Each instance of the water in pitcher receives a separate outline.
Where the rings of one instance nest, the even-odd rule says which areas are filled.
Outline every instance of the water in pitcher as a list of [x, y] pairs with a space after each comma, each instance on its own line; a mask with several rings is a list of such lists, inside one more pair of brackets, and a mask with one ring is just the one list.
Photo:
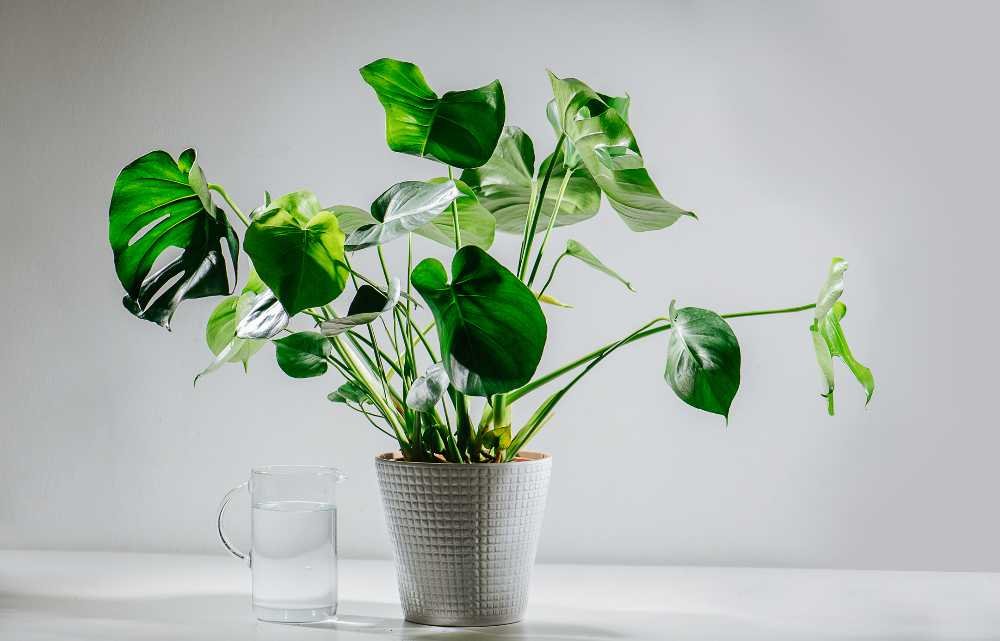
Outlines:
[[315, 621], [335, 614], [337, 605], [336, 509], [332, 504], [307, 501], [279, 501], [253, 504], [252, 513], [252, 533], [253, 605], [258, 618], [265, 620], [294, 622]]

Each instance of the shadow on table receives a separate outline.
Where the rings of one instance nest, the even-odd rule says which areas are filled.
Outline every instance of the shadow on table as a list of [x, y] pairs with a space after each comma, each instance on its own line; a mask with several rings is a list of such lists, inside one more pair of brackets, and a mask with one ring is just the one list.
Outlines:
[[591, 641], [612, 640], [622, 637], [618, 631], [581, 624], [531, 620], [509, 625], [474, 628], [452, 628], [428, 626], [406, 622], [402, 617], [398, 604], [354, 601], [341, 602], [338, 616], [332, 620], [310, 624], [263, 623], [255, 621], [247, 594], [212, 594], [169, 596], [164, 595], [95, 598], [64, 596], [37, 596], [0, 594], [0, 615], [13, 612], [39, 625], [43, 622], [59, 622], [73, 628], [75, 621], [86, 626], [88, 621], [101, 629], [129, 623], [144, 628], [149, 625], [167, 626], [174, 640], [210, 638], [217, 634], [274, 641], [317, 638], [314, 633], [323, 630], [341, 632], [335, 638], [380, 637], [393, 640], [504, 641], [528, 640], [557, 641]]
[[[621, 635], [612, 630], [574, 623], [553, 623], [541, 621], [526, 621], [507, 625], [467, 628], [457, 628], [430, 626], [407, 622], [400, 616], [366, 616], [350, 614], [339, 614], [334, 620], [312, 624], [304, 624], [305, 627], [351, 632], [357, 634], [390, 635], [404, 639], [464, 641], [506, 641], [536, 639], [547, 641], [594, 641], [618, 639]], [[355, 602], [342, 604], [341, 612], [351, 612], [377, 605]]]

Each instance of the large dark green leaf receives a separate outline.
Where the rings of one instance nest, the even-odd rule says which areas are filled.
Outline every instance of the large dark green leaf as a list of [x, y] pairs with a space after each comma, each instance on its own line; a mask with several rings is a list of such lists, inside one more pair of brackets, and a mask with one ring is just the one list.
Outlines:
[[[126, 292], [122, 303], [135, 315], [168, 328], [175, 309], [183, 300], [225, 294], [231, 291], [222, 245], [226, 244], [235, 271], [238, 240], [223, 211], [213, 205], [206, 181], [193, 149], [187, 149], [176, 161], [165, 151], [154, 151], [137, 159], [123, 169], [116, 180], [109, 209], [109, 240], [113, 251], [117, 275]], [[170, 248], [179, 248], [181, 253], [151, 275], [151, 270], [159, 257]]]
[[479, 248], [469, 245], [456, 252], [452, 262], [452, 281], [448, 283], [448, 276], [443, 265], [435, 259], [425, 259], [412, 271], [412, 283], [431, 309], [437, 325], [444, 366], [454, 387], [466, 394], [484, 396], [509, 391], [528, 382], [535, 371], [542, 355], [547, 332], [546, 320], [533, 293], [512, 273]]
[[738, 341], [726, 321], [713, 311], [689, 307], [676, 310], [671, 306], [671, 319], [672, 325], [668, 341], [668, 352], [665, 378], [681, 400], [696, 408], [728, 417], [732, 401], [739, 389], [741, 356]]
[[848, 367], [866, 392], [866, 403], [871, 400], [874, 391], [875, 383], [872, 372], [854, 357], [842, 328], [841, 321], [847, 313], [846, 305], [839, 300], [844, 290], [844, 279], [848, 264], [841, 258], [837, 257], [832, 260], [828, 276], [818, 295], [814, 315], [814, 320], [810, 328], [818, 363], [827, 391], [823, 395], [827, 400], [828, 414], [833, 416], [835, 412], [834, 395], [835, 384], [833, 359], [838, 356]]
[[328, 366], [327, 358], [332, 351], [332, 347], [328, 339], [322, 335], [314, 332], [299, 332], [274, 341], [276, 352], [276, 359], [279, 366], [288, 376], [295, 378], [306, 378], [319, 376], [327, 372]]
[[275, 294], [288, 314], [293, 316], [306, 308], [322, 306], [332, 301], [343, 291], [348, 274], [344, 256], [344, 236], [333, 213], [321, 210], [312, 192], [294, 192], [273, 201], [267, 209], [256, 216], [246, 234], [244, 246], [261, 278]]
[[634, 231], [647, 231], [664, 228], [676, 222], [680, 217], [694, 215], [665, 200], [647, 172], [636, 140], [626, 120], [612, 104], [581, 81], [571, 78], [561, 79], [550, 73], [550, 78], [558, 111], [557, 117], [563, 131], [581, 157], [582, 162], [628, 227]]
[[[417, 181], [403, 181], [392, 186], [376, 199], [372, 205], [371, 212], [373, 218], [376, 222], [359, 227], [348, 236], [345, 245], [348, 252], [384, 244], [415, 231], [428, 224], [442, 213], [461, 193], [453, 180], [435, 184]], [[351, 213], [351, 217], [356, 217], [356, 213]]]
[[[535, 160], [533, 143], [526, 133], [514, 126], [507, 126], [491, 159], [481, 167], [464, 171], [461, 177], [475, 192], [481, 204], [495, 216], [497, 229], [506, 233], [523, 234], [533, 194], [539, 189], [540, 178], [549, 162], [557, 161], [542, 206], [536, 233], [546, 229], [558, 198], [558, 191], [566, 172], [561, 151], [543, 161], [536, 177], [534, 165]], [[571, 175], [560, 205], [556, 226], [572, 225], [593, 217], [600, 208], [600, 190], [586, 169], [580, 166]]]
[[448, 92], [439, 97], [429, 86], [419, 68], [412, 63], [384, 58], [362, 67], [360, 71], [363, 78], [374, 90], [386, 113], [386, 138], [388, 145], [393, 151], [436, 159], [448, 165], [464, 168], [481, 166], [489, 159], [497, 143], [505, 118], [505, 104], [501, 85], [498, 80], [477, 89]]

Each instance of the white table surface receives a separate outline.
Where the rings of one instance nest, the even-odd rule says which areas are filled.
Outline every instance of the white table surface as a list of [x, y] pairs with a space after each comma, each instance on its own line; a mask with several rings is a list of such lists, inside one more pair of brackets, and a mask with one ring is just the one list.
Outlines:
[[1000, 574], [611, 566], [538, 565], [535, 571], [529, 608], [524, 622], [502, 627], [457, 629], [426, 627], [404, 622], [399, 608], [392, 565], [386, 561], [341, 561], [340, 611], [335, 621], [306, 626], [256, 623], [249, 608], [249, 570], [230, 557], [182, 555], [0, 550], [0, 637], [3, 641], [116, 640], [359, 640], [434, 639], [488, 641], [492, 639], [622, 641], [634, 639], [699, 640], [877, 640], [1000, 639]]

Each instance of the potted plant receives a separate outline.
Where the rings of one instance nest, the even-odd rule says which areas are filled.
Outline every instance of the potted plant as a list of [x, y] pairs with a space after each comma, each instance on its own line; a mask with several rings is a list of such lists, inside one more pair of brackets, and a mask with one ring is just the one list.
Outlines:
[[[817, 299], [789, 308], [723, 313], [665, 302], [664, 314], [552, 371], [537, 373], [548, 334], [542, 304], [561, 305], [548, 291], [569, 258], [632, 286], [582, 244], [570, 239], [559, 253], [551, 251], [553, 231], [596, 216], [604, 197], [627, 228], [637, 232], [658, 230], [695, 215], [665, 200], [650, 177], [628, 121], [630, 98], [599, 94], [580, 80], [549, 75], [554, 96], [545, 110], [556, 136], [552, 152], [536, 165], [532, 140], [521, 130], [505, 124], [504, 95], [499, 80], [471, 90], [435, 93], [415, 64], [383, 58], [360, 69], [384, 109], [389, 149], [446, 164], [448, 176], [394, 183], [367, 208], [323, 204], [307, 190], [265, 200], [245, 215], [220, 185], [209, 182], [191, 148], [176, 158], [156, 150], [126, 165], [116, 180], [110, 206], [110, 238], [117, 274], [125, 290], [124, 306], [136, 316], [167, 327], [177, 307], [186, 299], [223, 295], [207, 321], [206, 340], [214, 358], [195, 379], [228, 363], [245, 363], [267, 342], [274, 343], [277, 365], [293, 379], [334, 373], [344, 379], [328, 399], [347, 406], [394, 441], [393, 451], [376, 457], [376, 468], [396, 557], [401, 598], [408, 620], [442, 625], [486, 625], [517, 621], [522, 614], [546, 497], [551, 458], [525, 449], [574, 385], [617, 349], [655, 336], [666, 353], [665, 381], [680, 399], [692, 407], [727, 418], [740, 382], [740, 347], [728, 318], [808, 312], [828, 413], [834, 414], [834, 358], [841, 358], [871, 398], [875, 383], [870, 371], [853, 357], [842, 328], [845, 261], [835, 257]], [[496, 231], [521, 236], [519, 257], [506, 266], [488, 253]], [[414, 235], [455, 249], [450, 267], [431, 257], [416, 261]], [[244, 226], [242, 247], [254, 269], [243, 279], [236, 275], [240, 241], [217, 195]], [[382, 273], [361, 273], [350, 258], [360, 251], [376, 252]], [[392, 274], [382, 252], [390, 246], [406, 252], [406, 273]], [[523, 396], [548, 385], [554, 391], [535, 409], [520, 411]]]

